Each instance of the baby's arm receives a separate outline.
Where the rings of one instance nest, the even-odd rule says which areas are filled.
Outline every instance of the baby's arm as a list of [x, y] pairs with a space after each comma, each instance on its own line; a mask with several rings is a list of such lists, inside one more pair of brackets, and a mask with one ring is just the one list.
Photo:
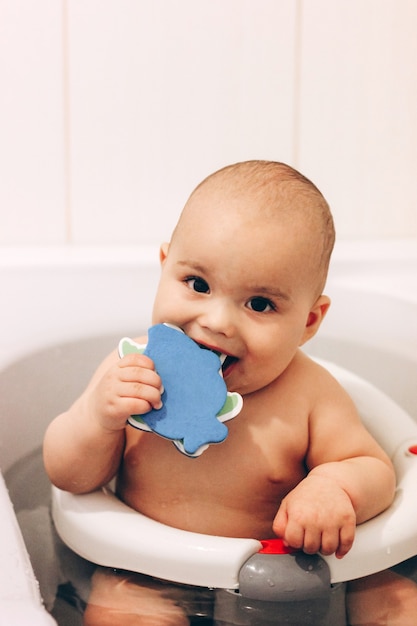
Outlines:
[[283, 499], [273, 525], [274, 532], [283, 538], [288, 545], [312, 553], [320, 552], [326, 555], [334, 553], [341, 559], [352, 546], [356, 526], [379, 513], [391, 504], [395, 488], [395, 474], [389, 458], [362, 425], [352, 401], [333, 378], [319, 376], [326, 383], [317, 387], [322, 399], [318, 399], [310, 419], [310, 443], [306, 462], [310, 473]]
[[53, 419], [46, 432], [44, 442], [44, 459], [45, 467], [51, 481], [60, 488], [76, 493], [88, 492], [106, 483], [116, 474], [122, 458], [125, 442], [125, 428], [127, 418], [132, 414], [144, 414], [152, 408], [161, 408], [161, 380], [155, 371], [152, 360], [142, 354], [131, 354], [120, 359], [115, 351], [99, 367], [85, 391], [69, 410]]

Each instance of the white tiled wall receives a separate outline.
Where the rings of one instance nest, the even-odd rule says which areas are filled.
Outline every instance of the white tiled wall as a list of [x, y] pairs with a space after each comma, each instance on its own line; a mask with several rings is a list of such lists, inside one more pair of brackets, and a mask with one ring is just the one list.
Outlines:
[[346, 237], [365, 236], [399, 237], [417, 234], [417, 0], [306, 0], [303, 5], [301, 41], [300, 120], [299, 167], [309, 173], [325, 191], [333, 207], [338, 230]]
[[135, 0], [70, 0], [68, 18], [70, 45], [71, 164], [73, 235], [76, 242], [129, 242], [159, 240], [163, 229], [168, 237], [189, 192], [208, 173], [231, 161], [258, 156], [279, 154], [288, 159], [292, 156], [294, 55], [294, 5], [293, 1], [260, 0], [245, 2], [238, 0], [149, 0], [139, 2]]
[[225, 163], [248, 158], [270, 158], [289, 161], [317, 182], [332, 204], [340, 237], [417, 237], [417, 37], [417, 1], [409, 0], [125, 0], [0, 0], [0, 244], [85, 244], [156, 243], [167, 237], [190, 190], [207, 174]]
[[63, 48], [61, 3], [56, 0], [0, 0], [0, 244], [47, 244], [64, 242], [66, 234], [64, 115], [62, 62]]

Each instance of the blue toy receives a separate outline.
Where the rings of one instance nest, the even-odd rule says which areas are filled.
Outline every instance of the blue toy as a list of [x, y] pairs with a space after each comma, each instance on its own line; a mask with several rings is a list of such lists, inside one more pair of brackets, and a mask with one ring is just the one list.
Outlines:
[[166, 324], [159, 324], [149, 328], [147, 345], [141, 345], [128, 338], [122, 339], [119, 344], [119, 354], [122, 358], [127, 354], [137, 352], [145, 354], [153, 360], [156, 370], [162, 379], [164, 390], [162, 396], [163, 405], [161, 409], [154, 409], [143, 415], [134, 415], [129, 418], [129, 424], [142, 430], [151, 431], [173, 441], [177, 448], [186, 455], [194, 457], [198, 456], [212, 443], [223, 442], [229, 432], [224, 422], [234, 417], [240, 412], [243, 402], [239, 393], [229, 393], [221, 373], [221, 360], [217, 354], [201, 347], [176, 327]]

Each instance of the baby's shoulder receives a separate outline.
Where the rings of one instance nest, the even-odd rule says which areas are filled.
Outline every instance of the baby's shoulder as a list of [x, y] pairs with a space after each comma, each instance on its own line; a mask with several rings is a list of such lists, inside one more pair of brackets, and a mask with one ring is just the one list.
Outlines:
[[303, 390], [309, 404], [310, 419], [321, 419], [327, 416], [332, 420], [336, 409], [341, 422], [343, 416], [347, 419], [356, 421], [358, 417], [357, 409], [352, 399], [339, 380], [327, 369], [326, 364], [316, 361], [301, 351], [297, 358], [297, 371], [295, 375], [296, 384]]
[[345, 395], [345, 392], [341, 385], [325, 366], [325, 364], [320, 362], [309, 356], [300, 349], [292, 362], [290, 370], [289, 383], [303, 389], [305, 393], [310, 392], [311, 396], [322, 400], [328, 397], [334, 398], [335, 395]]
[[314, 382], [318, 382], [323, 379], [333, 378], [330, 373], [321, 362], [313, 358], [300, 349], [299, 348], [291, 364], [290, 371], [292, 376], [297, 377], [301, 377], [308, 381], [311, 379]]

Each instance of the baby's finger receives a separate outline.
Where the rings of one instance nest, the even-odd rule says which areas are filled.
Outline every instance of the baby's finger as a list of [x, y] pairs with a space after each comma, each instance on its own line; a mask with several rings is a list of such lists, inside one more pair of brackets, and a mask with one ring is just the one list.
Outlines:
[[289, 519], [284, 532], [282, 536], [285, 544], [293, 548], [298, 549], [304, 549], [305, 541], [305, 528], [301, 524], [293, 522], [290, 517]]
[[316, 554], [321, 550], [323, 537], [320, 531], [317, 527], [308, 527], [304, 529], [303, 542], [301, 546], [299, 546], [305, 553], [310, 554]]
[[147, 412], [153, 408], [158, 409], [162, 408], [161, 388], [141, 382], [134, 381], [129, 383], [124, 383], [121, 388], [119, 393], [120, 397], [130, 401], [129, 410], [129, 414], [141, 414]]
[[286, 524], [287, 526], [288, 518], [285, 503], [283, 500], [273, 522], [272, 528], [274, 533], [279, 537], [283, 539], [285, 534]]
[[356, 524], [343, 526], [340, 532], [339, 544], [334, 556], [340, 559], [344, 557], [348, 553], [351, 548], [353, 544], [355, 534]]
[[339, 529], [335, 527], [336, 528], [325, 529], [322, 533], [315, 552], [319, 552], [324, 555], [329, 555], [335, 553], [339, 545], [340, 541]]
[[161, 389], [162, 383], [160, 376], [153, 370], [146, 368], [135, 366], [126, 367], [120, 368], [119, 375], [121, 381], [127, 383], [138, 383], [152, 386], [158, 389]]
[[156, 368], [152, 359], [146, 355], [137, 353], [133, 353], [126, 355], [120, 359], [119, 364], [122, 367], [129, 367], [134, 366], [142, 367], [153, 370]]

